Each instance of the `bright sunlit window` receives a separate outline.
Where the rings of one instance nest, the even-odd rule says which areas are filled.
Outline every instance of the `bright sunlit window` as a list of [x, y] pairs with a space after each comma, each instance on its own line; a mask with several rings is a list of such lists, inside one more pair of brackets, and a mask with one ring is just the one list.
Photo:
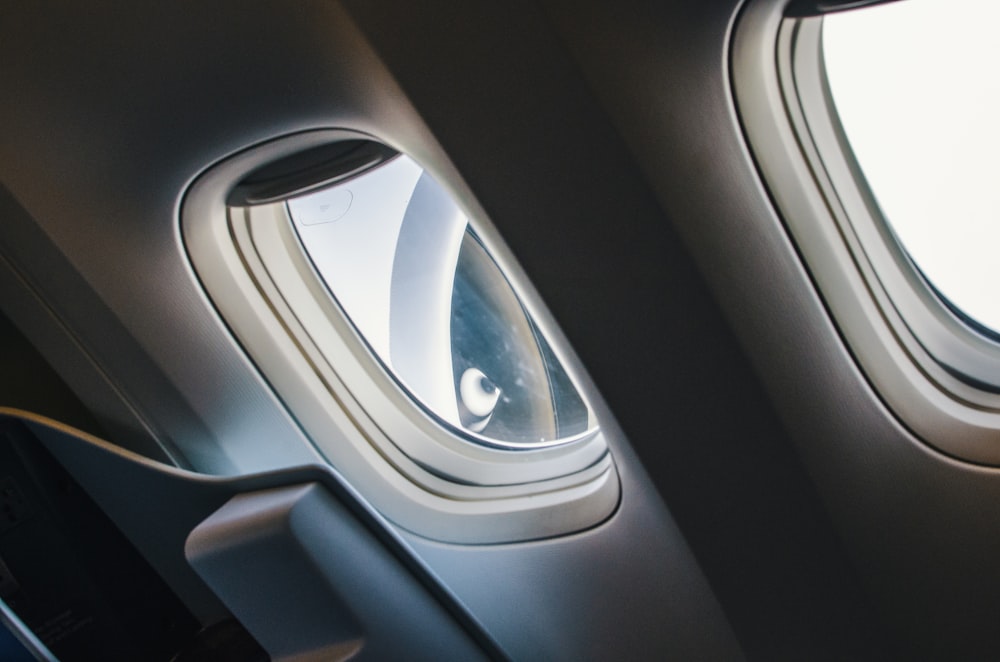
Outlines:
[[1000, 18], [1000, 4], [993, 0], [906, 0], [830, 15], [824, 19], [823, 38], [825, 63], [834, 104], [852, 149], [887, 221], [921, 272], [942, 295], [966, 315], [994, 331], [1000, 331], [1000, 296], [996, 293], [1000, 277], [1000, 204], [997, 193], [1000, 171], [1000, 40], [996, 37]]
[[469, 439], [488, 445], [520, 448], [563, 443], [597, 429], [591, 411], [516, 292], [450, 194], [409, 157], [401, 156], [352, 180], [288, 201], [295, 229], [323, 281], [379, 360], [416, 401], [438, 420]]

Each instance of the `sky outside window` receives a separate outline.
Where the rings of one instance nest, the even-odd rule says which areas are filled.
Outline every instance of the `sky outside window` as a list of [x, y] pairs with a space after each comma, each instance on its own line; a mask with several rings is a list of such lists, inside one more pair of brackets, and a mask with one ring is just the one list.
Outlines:
[[830, 15], [824, 19], [823, 41], [826, 67], [834, 102], [851, 146], [883, 212], [904, 247], [931, 283], [960, 310], [991, 329], [1000, 330], [1000, 61], [1000, 3], [993, 0], [906, 0]]

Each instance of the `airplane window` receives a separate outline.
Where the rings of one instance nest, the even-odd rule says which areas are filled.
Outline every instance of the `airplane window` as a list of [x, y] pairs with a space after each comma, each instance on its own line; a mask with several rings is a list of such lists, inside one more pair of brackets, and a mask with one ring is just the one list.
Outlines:
[[330, 129], [284, 136], [241, 153], [205, 172], [186, 195], [181, 227], [194, 267], [223, 318], [301, 429], [318, 458], [329, 462], [384, 515], [415, 533], [450, 542], [505, 542], [555, 536], [595, 525], [617, 509], [620, 490], [615, 466], [581, 368], [485, 215], [468, 216], [459, 202], [471, 194], [455, 195], [410, 157], [354, 131]]
[[353, 179], [287, 201], [296, 232], [325, 285], [379, 361], [416, 402], [445, 426], [482, 445], [512, 448], [536, 447], [568, 442], [596, 431], [593, 414], [518, 295], [450, 194], [410, 158], [402, 155]]
[[1000, 331], [1000, 302], [994, 288], [1000, 277], [1000, 264], [995, 255], [1000, 239], [1000, 210], [995, 199], [996, 182], [1000, 180], [1000, 123], [1000, 79], [994, 72], [1000, 57], [1000, 42], [995, 37], [995, 26], [1000, 23], [1000, 5], [990, 0], [910, 0], [828, 15], [823, 24], [823, 55], [832, 98], [848, 141], [881, 212], [904, 249], [941, 298], [976, 328]]
[[992, 32], [1000, 12], [985, 0], [931, 0], [774, 3], [749, 4], [734, 41], [734, 87], [746, 133], [787, 231], [796, 243], [852, 353], [886, 403], [915, 433], [957, 456], [993, 465], [998, 461], [996, 433], [1000, 428], [1000, 306], [991, 291], [1000, 274], [994, 254], [1000, 235], [1000, 214], [991, 194], [1000, 175], [1000, 132], [994, 119], [1000, 112], [1000, 85], [993, 69], [1000, 52]]

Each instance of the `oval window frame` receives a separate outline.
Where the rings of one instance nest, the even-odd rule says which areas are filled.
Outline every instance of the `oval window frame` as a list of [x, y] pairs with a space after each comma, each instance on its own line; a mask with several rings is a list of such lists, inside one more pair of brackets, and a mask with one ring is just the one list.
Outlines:
[[[361, 139], [386, 144], [375, 136], [349, 129], [321, 129], [285, 136], [248, 149], [208, 169], [191, 186], [182, 204], [180, 237], [208, 299], [240, 345], [318, 451], [370, 502], [390, 520], [417, 534], [442, 541], [480, 544], [544, 538], [589, 528], [612, 516], [620, 496], [620, 484], [603, 429], [582, 438], [544, 448], [510, 450], [475, 445], [442, 427], [424, 411], [388, 376], [337, 304], [329, 296], [296, 238], [281, 200], [243, 206], [238, 184], [259, 168], [326, 143]], [[477, 227], [533, 317], [592, 406], [600, 401], [545, 309], [488, 221], [479, 213]], [[466, 204], [470, 194], [454, 196], [470, 218]]]

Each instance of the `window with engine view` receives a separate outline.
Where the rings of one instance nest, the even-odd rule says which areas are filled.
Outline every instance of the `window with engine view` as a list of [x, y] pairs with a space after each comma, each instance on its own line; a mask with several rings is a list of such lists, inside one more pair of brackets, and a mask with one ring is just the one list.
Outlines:
[[356, 178], [287, 201], [295, 230], [321, 279], [381, 364], [423, 409], [445, 426], [480, 444], [513, 448], [545, 446], [577, 439], [593, 431], [595, 417], [503, 272], [450, 194], [410, 158], [402, 155]]

